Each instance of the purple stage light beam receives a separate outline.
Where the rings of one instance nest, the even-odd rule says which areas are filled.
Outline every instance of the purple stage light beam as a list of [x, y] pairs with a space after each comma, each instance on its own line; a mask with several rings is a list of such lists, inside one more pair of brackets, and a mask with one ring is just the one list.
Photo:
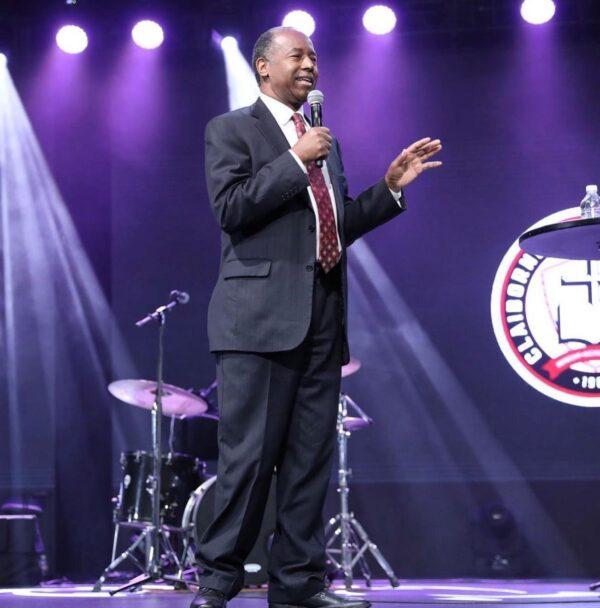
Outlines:
[[377, 35], [384, 35], [392, 32], [396, 25], [397, 19], [394, 12], [390, 7], [383, 5], [374, 5], [367, 9], [363, 15], [363, 25], [368, 32]]
[[144, 20], [137, 23], [133, 28], [131, 33], [132, 38], [136, 45], [144, 49], [153, 50], [161, 46], [164, 40], [164, 32], [162, 27], [156, 22], [149, 20]]
[[5, 68], [8, 62], [7, 56], [3, 53], [0, 52], [0, 68]]
[[302, 10], [295, 10], [286, 14], [281, 24], [286, 27], [291, 27], [301, 32], [310, 37], [314, 33], [316, 26], [314, 18], [307, 12]]
[[540, 25], [548, 22], [554, 17], [556, 10], [556, 6], [553, 0], [524, 0], [520, 10], [522, 18], [527, 22], [534, 25]]
[[56, 35], [56, 42], [59, 48], [64, 52], [70, 54], [78, 54], [83, 52], [88, 46], [88, 37], [85, 31], [81, 27], [73, 25], [67, 25], [60, 28]]

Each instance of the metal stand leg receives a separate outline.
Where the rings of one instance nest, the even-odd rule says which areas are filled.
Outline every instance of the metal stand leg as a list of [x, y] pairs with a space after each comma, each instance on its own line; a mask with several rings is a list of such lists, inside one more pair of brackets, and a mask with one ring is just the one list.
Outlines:
[[93, 588], [94, 593], [101, 591], [102, 586], [106, 580], [107, 576], [112, 572], [125, 560], [130, 559], [142, 570], [144, 569], [144, 565], [139, 562], [134, 553], [137, 548], [143, 543], [145, 543], [150, 530], [150, 528], [145, 528], [135, 541], [117, 558], [115, 558], [116, 548], [116, 542], [120, 525], [117, 523], [115, 526], [115, 535], [113, 547], [113, 559], [96, 582]]
[[338, 473], [338, 492], [340, 496], [340, 512], [328, 522], [325, 530], [326, 538], [326, 555], [335, 568], [343, 573], [345, 588], [350, 589], [353, 582], [353, 569], [357, 564], [367, 585], [370, 586], [372, 575], [364, 556], [368, 550], [383, 570], [394, 588], [399, 586], [399, 581], [389, 564], [375, 543], [371, 541], [363, 527], [349, 510], [349, 492], [348, 479], [351, 474], [347, 460], [347, 445], [351, 432], [344, 428], [344, 420], [347, 415], [347, 408], [349, 403], [363, 415], [365, 414], [346, 396], [342, 394], [339, 402], [337, 430], [339, 466]]

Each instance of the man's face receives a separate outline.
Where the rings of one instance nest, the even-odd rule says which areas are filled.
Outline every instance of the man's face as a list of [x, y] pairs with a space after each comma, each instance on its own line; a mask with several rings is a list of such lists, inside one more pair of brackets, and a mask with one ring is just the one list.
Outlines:
[[318, 76], [317, 61], [315, 50], [310, 39], [300, 32], [292, 31], [286, 31], [276, 35], [271, 46], [268, 58], [256, 61], [259, 73], [263, 79], [262, 90], [294, 109], [299, 109], [306, 100], [309, 92], [315, 88]]

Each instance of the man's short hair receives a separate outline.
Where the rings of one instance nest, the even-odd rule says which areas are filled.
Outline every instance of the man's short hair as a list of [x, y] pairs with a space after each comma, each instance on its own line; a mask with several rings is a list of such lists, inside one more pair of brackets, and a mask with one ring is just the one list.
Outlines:
[[256, 67], [256, 63], [259, 58], [264, 58], [268, 59], [274, 40], [277, 34], [288, 31], [297, 31], [296, 29], [284, 26], [278, 26], [269, 29], [260, 35], [255, 44], [253, 49], [252, 62], [253, 71], [258, 84], [261, 85], [261, 78]]

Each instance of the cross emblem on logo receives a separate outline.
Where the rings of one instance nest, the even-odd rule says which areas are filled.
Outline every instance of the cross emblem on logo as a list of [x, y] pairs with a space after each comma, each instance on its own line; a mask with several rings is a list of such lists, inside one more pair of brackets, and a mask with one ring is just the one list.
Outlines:
[[558, 321], [557, 326], [560, 342], [578, 341], [588, 344], [600, 344], [600, 261], [582, 261], [570, 264], [570, 270], [566, 277], [561, 275], [561, 295], [558, 310]]
[[582, 277], [581, 280], [573, 281], [568, 281], [561, 277], [561, 282], [562, 286], [583, 286], [587, 287], [589, 304], [596, 305], [600, 303], [600, 264], [597, 262], [587, 261], [587, 270], [588, 274]]

